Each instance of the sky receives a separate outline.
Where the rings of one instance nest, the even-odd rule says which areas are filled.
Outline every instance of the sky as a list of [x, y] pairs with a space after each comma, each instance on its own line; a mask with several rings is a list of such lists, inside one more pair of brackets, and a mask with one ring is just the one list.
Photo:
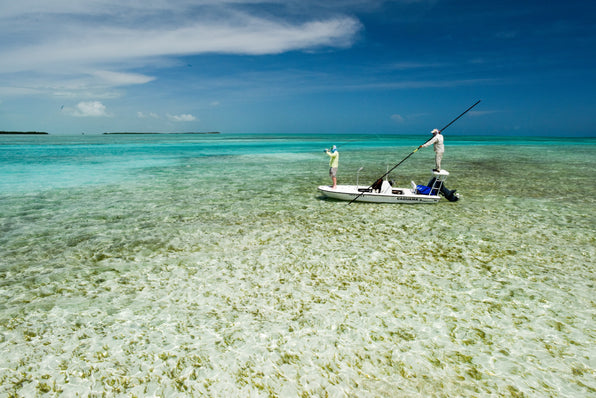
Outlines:
[[483, 101], [449, 129], [452, 134], [555, 136], [596, 136], [596, 2], [581, 0], [554, 1], [534, 0], [192, 0], [21, 0], [0, 2], [0, 131], [44, 131], [53, 134], [95, 134], [124, 131], [145, 132], [300, 133], [424, 134], [442, 127], [478, 100]]

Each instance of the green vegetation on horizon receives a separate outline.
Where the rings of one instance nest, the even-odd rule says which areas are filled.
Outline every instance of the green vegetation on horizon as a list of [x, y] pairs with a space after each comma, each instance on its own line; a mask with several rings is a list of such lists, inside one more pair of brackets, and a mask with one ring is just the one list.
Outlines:
[[48, 135], [48, 133], [46, 132], [28, 131], [29, 132], [13, 131], [0, 131], [0, 134], [17, 134], [22, 135], [26, 134], [33, 135]]
[[105, 132], [102, 134], [106, 135], [123, 134], [220, 134], [220, 132], [168, 132]]

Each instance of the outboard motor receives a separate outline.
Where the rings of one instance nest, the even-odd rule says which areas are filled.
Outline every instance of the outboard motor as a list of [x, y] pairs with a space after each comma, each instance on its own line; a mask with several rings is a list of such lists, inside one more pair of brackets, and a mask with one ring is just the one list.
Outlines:
[[[446, 188], [444, 184], [441, 184], [440, 193], [442, 195], [450, 202], [454, 202], [459, 200], [459, 196], [456, 194], [456, 190], [450, 190]], [[433, 177], [429, 182], [427, 185], [430, 187], [433, 187], [437, 177]]]

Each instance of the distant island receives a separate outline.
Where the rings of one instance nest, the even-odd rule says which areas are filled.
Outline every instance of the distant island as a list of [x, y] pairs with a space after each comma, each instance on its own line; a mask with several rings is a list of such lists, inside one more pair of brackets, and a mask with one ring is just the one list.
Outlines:
[[105, 132], [102, 134], [107, 135], [122, 135], [139, 134], [143, 135], [150, 134], [220, 134], [220, 132]]
[[12, 131], [0, 131], [0, 134], [13, 135], [48, 135], [48, 133], [46, 132], [28, 131], [30, 132]]

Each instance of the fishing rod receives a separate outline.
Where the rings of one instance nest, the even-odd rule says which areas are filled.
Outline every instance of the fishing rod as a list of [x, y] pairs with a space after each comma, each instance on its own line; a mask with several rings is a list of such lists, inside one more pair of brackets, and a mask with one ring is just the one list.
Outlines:
[[[367, 191], [372, 188], [377, 181], [381, 180], [385, 177], [392, 171], [400, 165], [416, 152], [420, 149], [421, 146], [418, 147], [408, 155], [379, 178], [364, 191], [363, 191], [350, 201], [348, 204], [349, 205], [355, 201], [360, 197]], [[479, 100], [471, 106], [462, 113], [441, 129], [440, 128], [439, 133], [441, 133], [456, 121], [473, 108], [482, 100]], [[430, 137], [423, 145], [429, 142], [433, 137]]]

